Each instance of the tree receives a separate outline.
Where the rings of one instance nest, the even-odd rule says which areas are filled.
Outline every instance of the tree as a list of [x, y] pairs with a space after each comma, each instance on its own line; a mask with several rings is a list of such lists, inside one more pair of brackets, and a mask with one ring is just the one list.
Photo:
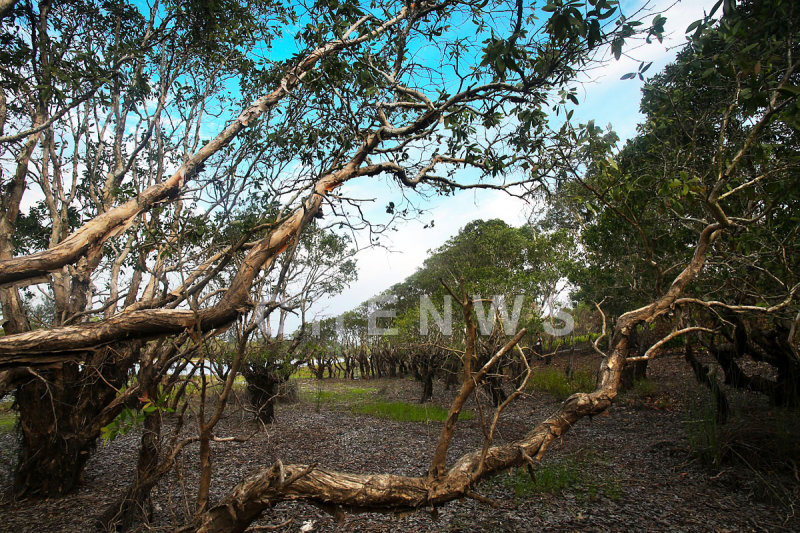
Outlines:
[[[725, 372], [726, 383], [766, 393], [775, 403], [796, 404], [798, 385], [796, 336], [798, 307], [794, 300], [798, 289], [796, 233], [796, 211], [797, 126], [795, 45], [776, 13], [793, 20], [797, 10], [786, 3], [745, 3], [722, 19], [719, 29], [698, 23], [695, 36], [673, 64], [645, 85], [641, 107], [647, 121], [617, 155], [608, 150], [615, 139], [588, 125], [583, 136], [590, 158], [585, 176], [564, 187], [564, 209], [580, 214], [581, 234], [587, 264], [576, 277], [581, 286], [580, 298], [597, 301], [607, 295], [604, 306], [614, 316], [622, 311], [626, 297], [635, 305], [644, 305], [667, 292], [669, 275], [682, 265], [701, 224], [720, 224], [713, 246], [708, 248], [705, 268], [692, 280], [692, 295], [677, 299], [672, 305], [676, 318], [662, 325], [687, 333], [696, 331]], [[746, 376], [735, 361], [743, 355], [770, 362], [777, 370], [776, 382]], [[638, 346], [639, 361], [646, 361], [652, 354], [653, 339]], [[639, 328], [639, 338], [653, 331], [651, 327]], [[744, 20], [745, 16], [759, 21], [757, 28]]]
[[[260, 420], [265, 423], [272, 423], [274, 419], [274, 406], [281, 385], [285, 384], [295, 369], [306, 361], [302, 353], [304, 339], [316, 333], [308, 331], [307, 316], [311, 308], [322, 296], [339, 294], [356, 276], [355, 262], [350, 258], [354, 252], [348, 247], [349, 239], [312, 225], [302, 234], [297, 246], [282, 258], [277, 279], [269, 281], [274, 283], [270, 298], [262, 301], [256, 311], [255, 316], [262, 338], [260, 342], [251, 345], [242, 369], [242, 374], [248, 383], [247, 390], [250, 402]], [[289, 312], [299, 311], [301, 325], [291, 342], [284, 339], [285, 320]], [[279, 312], [278, 328], [273, 337], [270, 321], [271, 307]]]
[[[554, 295], [558, 284], [572, 267], [570, 252], [572, 248], [570, 236], [562, 230], [539, 234], [530, 226], [515, 228], [500, 220], [477, 220], [468, 224], [438, 249], [433, 251], [416, 273], [374, 298], [360, 305], [359, 309], [366, 315], [377, 310], [378, 302], [390, 302], [396, 316], [392, 323], [398, 334], [379, 337], [368, 333], [366, 320], [361, 320], [360, 342], [362, 346], [369, 345], [373, 363], [378, 369], [387, 365], [391, 376], [394, 364], [383, 365], [378, 359], [402, 358], [415, 378], [423, 384], [420, 402], [432, 399], [434, 378], [443, 377], [448, 388], [457, 382], [465, 347], [464, 333], [466, 325], [460, 313], [453, 314], [451, 289], [470, 295], [482, 338], [477, 347], [479, 356], [476, 364], [483, 365], [504, 343], [503, 336], [512, 335], [523, 325], [533, 332], [541, 327], [541, 312]], [[497, 371], [487, 378], [494, 403], [501, 403], [504, 395]], [[523, 367], [513, 365], [518, 376], [522, 375]]]
[[[462, 351], [466, 348], [463, 335], [466, 325], [460, 313], [451, 314], [455, 319], [450, 325], [452, 330], [443, 336], [434, 323], [429, 325], [430, 334], [420, 333], [421, 315], [426, 315], [427, 321], [433, 320], [431, 309], [421, 308], [420, 297], [428, 298], [439, 317], [454, 299], [462, 302], [465, 294], [471, 297], [481, 337], [477, 347], [477, 364], [481, 366], [504, 344], [504, 335], [513, 335], [518, 327], [525, 325], [529, 331], [540, 331], [541, 313], [554, 295], [558, 283], [571, 268], [569, 235], [563, 230], [538, 235], [532, 226], [512, 227], [500, 220], [478, 220], [468, 224], [455, 236], [428, 257], [419, 271], [391, 289], [389, 293], [398, 299], [396, 307], [404, 316], [406, 327], [400, 330], [406, 335], [397, 339], [412, 358], [416, 376], [424, 385], [422, 400], [429, 400], [432, 393], [432, 381], [435, 374], [444, 372], [446, 378], [459, 373], [452, 365], [455, 353], [440, 349], [443, 344]], [[502, 364], [499, 370], [488, 377], [488, 383], [495, 406], [502, 402], [504, 395], [497, 373], [502, 373]], [[523, 369], [516, 366], [517, 374], [521, 374]]]
[[[698, 188], [690, 198], [692, 186], [676, 188], [669, 201], [687, 211], [695, 200], [702, 211], [701, 218], [690, 220], [695, 238], [690, 248], [681, 251], [682, 262], [669, 272], [670, 282], [649, 302], [635, 310], [622, 313], [615, 321], [598, 375], [597, 389], [591, 393], [579, 393], [568, 398], [556, 413], [519, 440], [502, 446], [493, 446], [462, 457], [440, 476], [434, 468], [428, 476], [408, 477], [386, 475], [366, 476], [335, 473], [303, 465], [274, 464], [239, 485], [230, 498], [207, 514], [201, 532], [240, 527], [237, 518], [258, 513], [261, 505], [268, 505], [287, 497], [357, 507], [370, 506], [401, 508], [436, 505], [464, 494], [482, 475], [544, 455], [549, 444], [560, 437], [582, 417], [599, 414], [609, 407], [617, 394], [625, 364], [651, 358], [667, 341], [689, 333], [711, 330], [702, 324], [680, 324], [641, 355], [634, 353], [631, 339], [635, 331], [687, 306], [707, 309], [726, 308], [735, 312], [774, 313], [787, 307], [793, 300], [795, 289], [781, 280], [784, 290], [768, 306], [744, 305], [701, 299], [702, 283], [706, 274], [716, 274], [712, 258], [730, 241], [772, 212], [772, 205], [781, 205], [770, 188], [796, 179], [796, 172], [783, 173], [784, 166], [771, 167], [769, 159], [759, 161], [762, 166], [750, 167], [751, 160], [776, 131], [795, 134], [785, 129], [797, 120], [797, 44], [791, 34], [797, 12], [793, 3], [777, 1], [742, 4], [724, 3], [724, 16], [718, 26], [704, 20], [692, 27], [700, 29], [691, 41], [694, 55], [691, 64], [704, 70], [723, 65], [731, 75], [733, 93], [715, 92], [715, 106], [704, 109], [715, 116], [713, 144], [707, 158], [694, 158], [691, 141], [671, 144], [677, 168], [667, 167], [667, 177], [680, 180], [682, 167], [700, 169]], [[572, 146], [592, 148], [580, 155], [592, 154], [589, 162], [606, 178], [616, 177], [614, 194], [624, 196], [626, 183], [635, 182], [638, 174], [626, 175], [616, 170], [619, 165], [608, 149], [596, 151], [595, 132], [592, 128], [566, 138]], [[712, 53], [705, 45], [717, 41], [725, 45], [725, 54]], [[595, 188], [599, 202], [612, 196], [608, 190]], [[732, 122], [743, 111], [749, 118], [734, 129]], [[746, 191], [763, 189], [764, 193], [749, 201]], [[572, 167], [574, 178], [587, 182], [577, 166]], [[752, 55], [757, 55], [762, 67], [755, 68]], [[682, 133], [680, 127], [666, 130], [677, 135]], [[750, 44], [768, 42], [762, 50]], [[609, 334], [604, 316], [603, 335]]]
[[[263, 38], [268, 29], [257, 24], [259, 15], [271, 10], [264, 4], [254, 4], [250, 9], [237, 11], [241, 25], [222, 28], [169, 4], [160, 12], [142, 13], [130, 4], [98, 5], [88, 2], [62, 4], [21, 3], [4, 27], [4, 63], [14, 70], [4, 71], [2, 126], [16, 130], [2, 138], [5, 158], [14, 158], [13, 175], [2, 178], [4, 204], [0, 213], [2, 260], [15, 263], [14, 252], [40, 257], [83, 239], [80, 228], [103, 226], [119, 204], [136, 204], [148, 195], [137, 193], [160, 188], [168, 168], [197, 149], [204, 107], [223, 97], [224, 81], [245, 71], [244, 51]], [[131, 211], [79, 245], [83, 251], [70, 260], [34, 273], [28, 270], [21, 283], [0, 288], [6, 337], [36, 335], [56, 326], [76, 330], [100, 318], [110, 318], [144, 300], [158, 298], [160, 281], [178, 261], [165, 260], [182, 245], [184, 226], [198, 220], [183, 209], [191, 204], [187, 195], [168, 206], [151, 209], [148, 216]], [[81, 352], [79, 347], [68, 357], [47, 366], [47, 347], [35, 357], [36, 371], [17, 370], [9, 385], [16, 385], [22, 440], [16, 483], [18, 493], [56, 494], [72, 490], [102, 428], [114, 419], [129, 399], [118, 398], [117, 391], [125, 385], [133, 366], [141, 357], [142, 342], [132, 340]], [[52, 315], [48, 322], [31, 324], [22, 299], [31, 285], [46, 282]], [[28, 185], [37, 184], [42, 198], [34, 210], [20, 216], [20, 202]], [[207, 35], [196, 34], [196, 26], [207, 22]], [[146, 285], [141, 277], [145, 270], [153, 274]], [[191, 71], [205, 74], [188, 82]], [[120, 285], [130, 285], [127, 293], [120, 294]], [[203, 46], [207, 36], [215, 46]]]
[[[344, 183], [387, 175], [406, 188], [448, 193], [457, 188], [526, 189], [544, 181], [544, 173], [506, 182], [511, 170], [532, 170], [532, 160], [550, 151], [543, 105], [549, 94], [567, 87], [599, 47], [610, 43], [616, 51], [636, 30], [635, 21], [615, 19], [616, 7], [604, 0], [589, 3], [583, 11], [575, 2], [547, 4], [547, 23], [541, 24], [518, 3], [448, 0], [441, 2], [358, 4], [320, 3], [286, 6], [267, 3], [163, 4], [143, 13], [133, 5], [60, 5], [21, 3], [3, 20], [9, 60], [24, 76], [3, 69], [4, 86], [14, 88], [1, 124], [16, 131], [1, 138], [16, 171], [3, 179], [1, 283], [5, 336], [0, 339], [0, 365], [15, 371], [6, 382], [16, 387], [23, 438], [17, 490], [51, 496], [72, 490], [99, 432], [143, 392], [150, 399], [164, 376], [173, 386], [196, 352], [202, 356], [195, 366], [203, 381], [199, 416], [201, 468], [197, 523], [241, 531], [268, 500], [249, 490], [240, 491], [243, 507], [229, 506], [226, 519], [207, 500], [212, 466], [208, 444], [228, 398], [248, 340], [247, 329], [237, 330], [237, 358], [208, 417], [206, 411], [205, 361], [215, 355], [209, 338], [236, 323], [252, 306], [252, 286], [277, 257], [298, 242], [303, 229], [325, 209], [338, 216], [358, 203], [340, 192]], [[365, 492], [365, 505], [440, 503], [463, 494], [478, 478], [522, 459], [505, 447], [489, 449], [490, 438], [483, 452], [445, 473], [442, 452], [429, 479], [412, 481], [415, 496], [409, 499], [402, 479], [386, 478], [400, 490], [392, 498]], [[51, 241], [26, 250], [14, 251], [7, 242], [31, 242], [15, 228], [23, 191], [34, 175], [50, 204]], [[54, 322], [29, 331], [19, 289], [42, 282], [51, 285], [57, 303]], [[302, 27], [297, 37], [303, 53], [280, 62], [257, 54], [290, 19]], [[243, 197], [260, 209], [235, 240], [221, 244], [206, 221], [214, 217], [232, 226]], [[277, 467], [274, 488], [281, 497], [304, 484], [317, 491], [318, 473], [302, 469], [303, 480]], [[140, 485], [152, 483], [187, 442], [177, 443]], [[434, 170], [476, 167], [481, 177], [463, 182]], [[122, 390], [136, 361], [154, 372]], [[203, 123], [222, 115], [219, 133], [207, 140]], [[107, 283], [107, 298], [96, 308], [94, 286]], [[491, 358], [492, 365], [515, 345], [515, 337]], [[422, 43], [432, 43], [434, 55], [416, 53]], [[572, 422], [588, 411], [582, 408], [563, 419]], [[458, 35], [485, 36], [479, 45]], [[82, 216], [69, 227], [72, 207]], [[491, 22], [482, 16], [487, 9], [498, 14]], [[244, 110], [235, 117], [226, 110], [242, 105]], [[474, 373], [479, 379], [490, 369], [485, 365]], [[24, 28], [19, 37], [8, 29], [13, 25]], [[645, 32], [659, 32], [657, 20]], [[118, 290], [130, 286], [124, 299]]]

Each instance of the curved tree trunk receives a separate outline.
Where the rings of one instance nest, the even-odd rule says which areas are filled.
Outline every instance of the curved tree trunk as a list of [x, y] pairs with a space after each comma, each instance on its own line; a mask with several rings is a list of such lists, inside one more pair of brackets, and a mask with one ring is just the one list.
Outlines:
[[[599, 369], [597, 389], [591, 393], [577, 393], [568, 398], [556, 413], [538, 425], [520, 440], [504, 445], [488, 447], [462, 456], [448, 469], [443, 469], [448, 443], [460, 408], [474, 385], [488, 370], [486, 365], [475, 376], [468, 372], [461, 391], [449, 414], [428, 474], [420, 477], [389, 475], [364, 475], [334, 472], [303, 465], [284, 465], [279, 461], [242, 481], [224, 502], [197, 516], [194, 522], [182, 530], [206, 533], [241, 532], [267, 508], [281, 501], [298, 500], [337, 505], [353, 509], [376, 509], [389, 510], [412, 509], [435, 506], [469, 494], [476, 483], [492, 473], [541, 459], [550, 444], [564, 434], [583, 417], [597, 415], [609, 408], [618, 392], [622, 371], [630, 351], [629, 338], [636, 327], [643, 322], [650, 322], [669, 311], [688, 283], [695, 278], [703, 266], [708, 249], [721, 225], [713, 224], [706, 227], [701, 234], [691, 261], [675, 279], [666, 294], [649, 305], [622, 315], [618, 320], [609, 344], [610, 348]], [[524, 335], [524, 330], [494, 356], [498, 359]]]
[[268, 507], [285, 500], [302, 500], [323, 504], [332, 504], [354, 509], [404, 510], [437, 506], [469, 494], [473, 486], [481, 479], [495, 472], [527, 463], [533, 458], [540, 458], [551, 442], [564, 433], [582, 417], [600, 413], [609, 407], [615, 395], [626, 346], [624, 340], [619, 343], [617, 352], [604, 363], [602, 387], [592, 394], [574, 394], [564, 404], [558, 413], [543, 422], [521, 440], [504, 445], [489, 448], [485, 455], [479, 450], [462, 456], [444, 475], [437, 477], [428, 476], [410, 477], [394, 475], [364, 475], [334, 472], [303, 465], [283, 465], [279, 462], [259, 472], [240, 483], [229, 498], [200, 516], [198, 522], [182, 530], [207, 533], [242, 532]]

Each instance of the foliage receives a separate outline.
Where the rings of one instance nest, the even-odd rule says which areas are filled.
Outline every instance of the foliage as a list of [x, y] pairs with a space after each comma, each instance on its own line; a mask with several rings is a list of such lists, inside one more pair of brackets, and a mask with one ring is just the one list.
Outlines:
[[[524, 324], [538, 319], [538, 310], [553, 293], [558, 282], [571, 268], [571, 252], [575, 246], [566, 230], [559, 230], [548, 234], [538, 233], [529, 225], [513, 228], [499, 219], [485, 221], [477, 220], [469, 223], [427, 258], [418, 272], [389, 290], [399, 298], [399, 308], [418, 307], [419, 295], [428, 295], [437, 304], [448, 293], [441, 283], [442, 279], [455, 291], [461, 290], [460, 283], [464, 282], [463, 290], [470, 296], [489, 298], [502, 296], [510, 314], [516, 296], [523, 295], [526, 299], [522, 319]], [[501, 302], [492, 302], [498, 307]]]
[[[794, 98], [789, 98], [766, 126], [754, 131], [753, 124], [782, 97], [792, 96], [799, 74], [787, 62], [797, 51], [788, 20], [796, 20], [798, 13], [792, 2], [777, 0], [768, 2], [744, 2], [735, 9], [726, 8], [726, 16], [715, 26], [710, 19], [693, 24], [689, 44], [679, 53], [676, 62], [645, 83], [641, 105], [645, 118], [634, 138], [615, 151], [616, 136], [589, 123], [571, 139], [586, 148], [579, 157], [588, 166], [585, 175], [562, 185], [548, 224], [568, 226], [579, 232], [586, 265], [573, 273], [572, 281], [581, 287], [575, 298], [588, 303], [606, 298], [603, 308], [614, 317], [630, 307], [642, 306], [667, 290], [671, 272], [686, 262], [699, 228], [710, 216], [709, 199], [725, 195], [726, 208], [738, 221], [751, 220], [740, 228], [723, 233], [696, 288], [698, 293], [714, 294], [714, 298], [762, 305], [776, 302], [796, 281], [799, 254], [796, 214], [800, 200], [797, 194], [798, 111]], [[738, 162], [720, 182], [720, 165], [730, 165], [733, 160]]]
[[[553, 176], [537, 164], [558, 156], [546, 109], [557, 94], [556, 113], [578, 103], [573, 83], [606, 45], [619, 58], [624, 41], [639, 34], [661, 38], [663, 16], [648, 25], [621, 16], [616, 1], [550, 2], [529, 12], [504, 0], [435, 2], [243, 1], [81, 2], [12, 4], [0, 34], [2, 97], [0, 175], [0, 276], [5, 335], [0, 341], [3, 360], [36, 367], [44, 355], [58, 363], [16, 383], [23, 442], [16, 487], [46, 496], [72, 491], [101, 431], [110, 438], [141, 420], [155, 424], [162, 400], [133, 409], [113, 403], [136, 370], [175, 382], [183, 369], [201, 370], [201, 401], [213, 401], [206, 388], [206, 361], [231, 378], [229, 360], [234, 339], [240, 357], [258, 324], [253, 308], [263, 300], [278, 316], [277, 334], [262, 331], [247, 372], [265, 380], [254, 387], [268, 400], [275, 384], [288, 379], [299, 334], [288, 347], [282, 331], [287, 313], [298, 313], [303, 324], [314, 300], [345, 287], [355, 268], [337, 253], [348, 247], [342, 235], [361, 224], [374, 227], [364, 214], [364, 200], [348, 186], [385, 177], [400, 183], [405, 194], [450, 194], [461, 187], [509, 188], [508, 177], [521, 172], [520, 194], [535, 191]], [[571, 248], [567, 232], [536, 233], [487, 224], [470, 228], [473, 237], [452, 243], [493, 268], [506, 268], [508, 281], [494, 271], [477, 290], [532, 291], [542, 298], [555, 278], [542, 264], [537, 245]], [[199, 517], [207, 507], [211, 472], [210, 441], [227, 401], [223, 395], [213, 415], [200, 405], [198, 425], [202, 471], [197, 506]], [[29, 317], [40, 283], [49, 286], [53, 304], [36, 324]], [[22, 214], [22, 194], [36, 184], [45, 201]], [[478, 262], [462, 256], [459, 266], [475, 279], [484, 275]], [[158, 454], [157, 433], [143, 435], [142, 453]], [[305, 346], [316, 355], [331, 353], [327, 339]], [[526, 255], [498, 247], [504, 240], [526, 247]], [[292, 265], [308, 266], [305, 285]], [[464, 167], [475, 169], [472, 177], [455, 176]], [[386, 214], [407, 212], [399, 203]]]
[[140, 398], [141, 405], [134, 409], [127, 406], [123, 407], [119, 414], [114, 420], [107, 425], [102, 427], [100, 436], [105, 443], [111, 442], [118, 436], [123, 435], [136, 428], [140, 427], [146, 417], [153, 415], [160, 416], [159, 413], [169, 413], [175, 411], [168, 407], [169, 394], [165, 393], [154, 401], [148, 398]]

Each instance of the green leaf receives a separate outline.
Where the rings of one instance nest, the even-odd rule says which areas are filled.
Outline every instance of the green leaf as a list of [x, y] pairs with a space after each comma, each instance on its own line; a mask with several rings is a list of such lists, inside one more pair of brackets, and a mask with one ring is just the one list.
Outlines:
[[779, 92], [783, 94], [791, 97], [800, 95], [800, 86], [783, 86], [778, 89]]
[[613, 54], [616, 60], [620, 59], [622, 52], [622, 47], [624, 43], [624, 39], [620, 37], [615, 37], [611, 45], [612, 54]]

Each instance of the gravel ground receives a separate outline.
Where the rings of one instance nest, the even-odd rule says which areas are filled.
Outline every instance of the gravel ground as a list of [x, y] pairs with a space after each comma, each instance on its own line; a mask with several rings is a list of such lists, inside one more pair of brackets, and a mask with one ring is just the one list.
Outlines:
[[[722, 470], [706, 468], [690, 452], [687, 435], [699, 393], [679, 356], [667, 356], [651, 363], [650, 374], [656, 389], [623, 395], [606, 416], [582, 421], [549, 450], [538, 471], [537, 482], [545, 483], [551, 472], [561, 472], [554, 483], [568, 477], [567, 485], [533, 490], [527, 472], [505, 473], [479, 483], [476, 491], [482, 498], [454, 501], [439, 509], [402, 514], [344, 513], [296, 502], [283, 502], [268, 510], [251, 530], [343, 532], [348, 531], [402, 532], [565, 531], [800, 531], [800, 523], [791, 505], [798, 495], [797, 471], [761, 470], [740, 461], [723, 464]], [[304, 402], [278, 406], [276, 423], [266, 428], [252, 421], [244, 410], [233, 408], [217, 430], [219, 436], [251, 437], [244, 443], [213, 443], [214, 476], [211, 501], [222, 499], [244, 476], [280, 458], [285, 463], [317, 463], [325, 468], [345, 471], [420, 475], [426, 471], [440, 428], [440, 423], [399, 422], [354, 414], [346, 403], [315, 402], [315, 391], [355, 387], [375, 389], [365, 397], [415, 401], [420, 387], [412, 380], [373, 380], [350, 382], [326, 379], [321, 385], [301, 379]], [[82, 485], [76, 493], [60, 499], [15, 501], [7, 494], [16, 436], [10, 432], [0, 434], [0, 474], [5, 495], [0, 503], [0, 531], [38, 533], [91, 531], [93, 519], [125, 489], [135, 467], [139, 433], [133, 430], [108, 444], [100, 444], [86, 468]], [[197, 447], [188, 447], [174, 473], [166, 476], [154, 491], [154, 517], [149, 529], [167, 531], [183, 521], [190, 508], [197, 482]], [[535, 391], [511, 405], [502, 416], [496, 440], [512, 440], [554, 411], [559, 403], [547, 394]], [[728, 426], [738, 430], [747, 426], [748, 420], [762, 420], [772, 412], [762, 398], [734, 395], [738, 418]], [[479, 416], [460, 424], [449, 454], [450, 460], [483, 444]], [[434, 402], [446, 406], [453, 395], [437, 384]], [[571, 364], [594, 371], [597, 361], [589, 355]], [[796, 411], [789, 419], [797, 426]], [[468, 408], [478, 412], [473, 401]]]

